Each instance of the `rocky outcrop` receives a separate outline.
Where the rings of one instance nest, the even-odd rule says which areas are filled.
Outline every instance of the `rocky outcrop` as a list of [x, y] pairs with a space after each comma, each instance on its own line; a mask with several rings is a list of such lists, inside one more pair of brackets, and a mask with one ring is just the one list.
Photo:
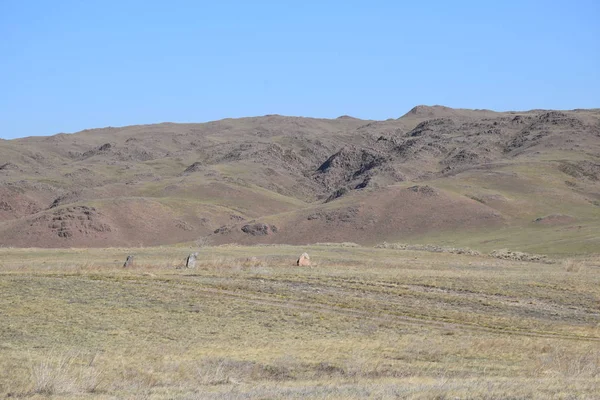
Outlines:
[[430, 197], [432, 196], [436, 196], [438, 195], [438, 191], [434, 188], [428, 185], [416, 185], [411, 187], [407, 188], [407, 190], [421, 195]]
[[272, 234], [277, 233], [278, 229], [275, 225], [268, 225], [263, 223], [257, 222], [258, 223], [247, 224], [241, 227], [241, 231], [249, 235], [254, 236], [263, 236]]
[[355, 186], [362, 182], [378, 168], [384, 165], [387, 159], [384, 155], [373, 150], [351, 146], [347, 146], [331, 156], [319, 166], [314, 176], [315, 180], [322, 184], [328, 191], [335, 190], [341, 186], [348, 184]]
[[81, 234], [86, 235], [107, 232], [111, 232], [112, 228], [106, 223], [102, 223], [102, 215], [94, 207], [82, 206], [73, 206], [56, 210], [54, 213], [41, 216], [33, 221], [33, 223], [47, 223], [49, 228], [59, 237], [65, 239], [70, 238], [77, 234]]

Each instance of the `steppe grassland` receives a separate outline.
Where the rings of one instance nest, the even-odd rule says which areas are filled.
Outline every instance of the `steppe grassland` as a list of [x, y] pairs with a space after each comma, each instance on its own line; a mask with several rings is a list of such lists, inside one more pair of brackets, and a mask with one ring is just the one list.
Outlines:
[[[283, 246], [227, 246], [202, 248], [197, 269], [180, 269], [191, 249], [187, 246], [125, 249], [0, 249], [0, 396], [54, 396], [58, 398], [341, 398], [600, 398], [600, 258], [593, 256], [567, 259], [548, 264], [501, 261], [494, 258], [358, 247], [325, 245], [305, 247]], [[295, 257], [307, 250], [315, 264], [311, 269], [294, 267]], [[128, 254], [135, 255], [135, 268], [123, 269], [122, 263]]]

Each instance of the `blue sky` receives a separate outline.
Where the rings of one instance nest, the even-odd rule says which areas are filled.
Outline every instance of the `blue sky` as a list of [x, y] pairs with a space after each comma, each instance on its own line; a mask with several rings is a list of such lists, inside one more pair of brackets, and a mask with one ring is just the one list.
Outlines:
[[73, 132], [88, 128], [162, 122], [201, 122], [223, 118], [275, 114], [333, 118], [345, 114], [367, 119], [397, 118], [417, 104], [440, 104], [453, 107], [516, 110], [539, 108], [566, 109], [600, 107], [600, 3], [596, 0], [550, 1], [310, 1], [165, 1], [139, 0], [70, 1], [0, 0], [0, 138]]

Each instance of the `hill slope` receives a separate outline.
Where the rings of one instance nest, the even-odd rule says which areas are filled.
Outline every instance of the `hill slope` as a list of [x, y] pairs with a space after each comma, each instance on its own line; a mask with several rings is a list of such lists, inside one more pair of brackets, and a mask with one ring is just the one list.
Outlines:
[[600, 110], [504, 112], [456, 109], [439, 106], [418, 106], [396, 120], [366, 121], [346, 116], [331, 120], [277, 116], [231, 119], [201, 124], [161, 124], [87, 130], [78, 133], [0, 141], [0, 244], [6, 246], [70, 247], [79, 246], [155, 245], [190, 241], [206, 236], [214, 243], [281, 243], [300, 244], [327, 241], [351, 241], [368, 244], [383, 241], [433, 241], [485, 249], [506, 246], [549, 252], [591, 252], [600, 242], [595, 233], [600, 226]]

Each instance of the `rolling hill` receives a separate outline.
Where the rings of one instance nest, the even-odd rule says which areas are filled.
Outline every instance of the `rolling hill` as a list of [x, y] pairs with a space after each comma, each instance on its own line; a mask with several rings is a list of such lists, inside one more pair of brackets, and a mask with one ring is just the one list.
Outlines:
[[467, 246], [483, 250], [505, 247], [543, 253], [583, 253], [597, 250], [600, 245], [600, 138], [600, 109], [560, 111], [536, 110], [521, 112], [455, 109], [439, 106], [417, 106], [399, 118], [382, 121], [362, 120], [348, 116], [328, 120], [274, 115], [192, 124], [169, 123], [86, 130], [78, 133], [0, 141], [0, 245], [20, 247], [77, 247], [146, 246], [190, 242], [200, 239], [214, 243], [278, 243], [297, 244], [350, 241], [370, 245], [384, 241], [421, 242]]

